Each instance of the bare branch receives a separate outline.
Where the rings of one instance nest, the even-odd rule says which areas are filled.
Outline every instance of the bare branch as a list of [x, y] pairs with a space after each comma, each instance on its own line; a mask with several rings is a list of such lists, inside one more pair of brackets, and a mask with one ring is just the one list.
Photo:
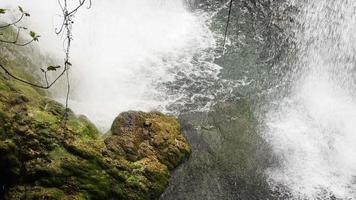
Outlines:
[[[68, 117], [68, 106], [70, 90], [69, 70], [72, 64], [69, 61], [70, 57], [69, 55], [71, 46], [72, 38], [72, 27], [74, 14], [87, 2], [89, 1], [88, 10], [92, 4], [91, 0], [79, 0], [78, 4], [79, 5], [69, 12], [68, 7], [67, 0], [64, 0], [64, 4], [61, 3], [61, 0], [58, 0], [58, 3], [61, 8], [63, 16], [63, 20], [59, 29], [55, 29], [56, 34], [59, 35], [65, 30], [66, 38], [63, 40], [64, 46], [65, 57], [64, 62], [64, 67], [61, 73], [50, 83], [48, 82], [47, 72], [51, 70], [56, 70], [57, 67], [49, 66], [47, 70], [41, 69], [44, 74], [44, 77], [46, 82], [45, 86], [31, 82], [16, 76], [7, 69], [7, 68], [0, 64], [0, 68], [4, 70], [5, 73], [14, 79], [18, 81], [29, 85], [38, 88], [44, 89], [48, 89], [52, 87], [65, 73], [66, 75], [67, 84], [66, 105], [66, 111], [64, 116], [63, 125], [65, 125]], [[29, 44], [34, 41], [38, 41], [38, 35], [30, 30], [30, 33], [32, 40], [25, 43], [18, 43], [21, 28], [15, 25], [20, 22], [24, 16], [29, 16], [29, 14], [23, 11], [21, 7], [19, 7], [20, 11], [22, 14], [20, 18], [16, 21], [10, 24], [0, 27], [0, 28], [4, 28], [14, 26], [17, 28], [17, 33], [14, 41], [8, 41], [0, 39], [0, 42], [12, 44], [19, 46], [25, 46]]]
[[46, 82], [47, 85], [45, 86], [29, 82], [30, 81], [25, 80], [14, 75], [5, 67], [1, 64], [0, 63], [0, 68], [2, 68], [6, 74], [13, 78], [14, 79], [21, 82], [32, 86], [38, 88], [44, 89], [48, 89], [52, 87], [60, 78], [60, 77], [64, 75], [68, 68], [63, 70], [50, 84], [48, 83], [47, 74], [46, 74], [47, 72], [44, 72], [45, 76]]
[[224, 50], [225, 48], [226, 41], [228, 29], [230, 21], [232, 8], [233, 2], [233, 0], [230, 0], [229, 7], [228, 17], [227, 22], [225, 29], [224, 35], [223, 48]]
[[67, 13], [67, 15], [71, 15], [78, 11], [79, 8], [83, 6], [86, 1], [86, 0], [81, 1], [79, 0], [79, 5], [71, 11]]
[[[4, 70], [5, 73], [14, 79], [21, 82], [32, 86], [38, 88], [44, 89], [48, 89], [52, 87], [66, 72], [68, 78], [69, 76], [68, 71], [71, 65], [69, 61], [69, 54], [72, 38], [71, 30], [73, 22], [71, 18], [73, 17], [74, 13], [78, 11], [78, 9], [84, 5], [87, 0], [79, 0], [79, 5], [72, 11], [68, 12], [67, 4], [67, 0], [64, 0], [64, 6], [61, 2], [61, 0], [57, 0], [60, 6], [63, 13], [63, 22], [59, 30], [56, 29], [56, 34], [60, 34], [66, 28], [66, 37], [64, 41], [63, 41], [65, 45], [64, 49], [65, 53], [65, 59], [64, 68], [60, 74], [50, 83], [49, 83], [47, 74], [48, 70], [47, 71], [43, 70], [44, 76], [46, 82], [46, 86], [41, 85], [33, 83], [16, 76], [9, 71], [6, 67], [0, 64], [0, 68]], [[0, 38], [0, 42], [11, 44], [18, 46], [24, 46], [28, 45], [34, 41], [37, 41], [38, 36], [33, 36], [32, 40], [24, 43], [18, 43], [20, 32], [22, 27], [18, 27], [16, 24], [20, 22], [24, 16], [30, 15], [20, 10], [22, 14], [20, 18], [14, 22], [0, 27], [1, 28], [6, 28], [14, 25], [17, 29], [16, 37], [13, 41], [9, 41], [1, 39]], [[68, 105], [68, 98], [70, 86], [68, 79], [67, 81], [68, 85], [67, 100], [66, 104]], [[92, 7], [91, 6], [91, 0], [89, 0], [89, 4], [88, 8]]]
[[14, 25], [15, 25], [21, 21], [25, 15], [25, 13], [22, 13], [21, 17], [17, 20], [11, 23], [1, 26], [0, 25], [0, 29], [6, 28], [11, 26]]
[[18, 46], [26, 46], [33, 42], [34, 40], [33, 39], [27, 42], [23, 43], [16, 43], [19, 41], [8, 41], [0, 39], [0, 42], [5, 43], [12, 44]]
[[14, 75], [2, 65], [0, 63], [0, 68], [2, 68], [6, 74], [13, 78], [14, 79], [23, 83], [30, 85], [34, 87], [45, 89], [47, 89], [49, 88], [41, 85], [40, 85], [32, 83], [26, 80], [20, 78]]
[[12, 41], [0, 39], [0, 42], [5, 43], [12, 44], [18, 46], [24, 46], [28, 45], [34, 41], [36, 40], [34, 39], [33, 39], [27, 42], [22, 43], [18, 43], [20, 33], [21, 29], [21, 28], [16, 26], [15, 24], [14, 27], [15, 25], [17, 29], [16, 35], [14, 40]]

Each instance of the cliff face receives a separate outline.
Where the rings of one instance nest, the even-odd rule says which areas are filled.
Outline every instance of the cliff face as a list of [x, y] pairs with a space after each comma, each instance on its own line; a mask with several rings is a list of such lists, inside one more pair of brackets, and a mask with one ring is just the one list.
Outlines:
[[[179, 122], [173, 117], [169, 117], [157, 112], [150, 113], [136, 112], [129, 112], [120, 114], [112, 125], [111, 134], [104, 137], [86, 117], [76, 115], [70, 111], [67, 123], [63, 126], [62, 119], [65, 109], [61, 104], [47, 97], [43, 92], [26, 85], [11, 80], [1, 72], [0, 77], [0, 199], [102, 199], [157, 199], [167, 186], [170, 176], [170, 171], [176, 167], [189, 156], [191, 149], [181, 132]], [[15, 71], [22, 66], [12, 66]]]

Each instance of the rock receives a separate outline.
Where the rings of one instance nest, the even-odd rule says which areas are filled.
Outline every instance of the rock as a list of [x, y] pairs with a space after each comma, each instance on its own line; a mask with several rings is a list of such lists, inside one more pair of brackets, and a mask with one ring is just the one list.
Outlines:
[[167, 116], [157, 112], [148, 113], [138, 112], [126, 112], [119, 115], [112, 125], [111, 133], [104, 137], [85, 116], [76, 116], [72, 111], [68, 111], [68, 120], [64, 125], [63, 118], [65, 107], [29, 86], [9, 80], [0, 74], [0, 199], [8, 200], [17, 199], [35, 200], [42, 199], [60, 200], [111, 199], [130, 199], [134, 200], [157, 199], [169, 184], [170, 172], [188, 157], [191, 151], [186, 139], [182, 134], [179, 123], [175, 117]]
[[176, 118], [163, 115], [162, 113], [154, 112], [150, 113], [138, 112], [126, 112], [119, 115], [114, 121], [111, 130], [113, 137], [110, 137], [105, 140], [106, 144], [112, 147], [119, 147], [113, 150], [119, 153], [123, 153], [126, 158], [131, 161], [135, 161], [150, 157], [155, 157], [162, 163], [168, 166], [169, 169], [173, 169], [177, 166], [190, 154], [191, 150], [185, 137], [181, 133], [180, 125]]
[[256, 127], [257, 122], [250, 107], [250, 103], [243, 98], [238, 101], [228, 102], [228, 101], [217, 103], [210, 112], [198, 112], [180, 116], [181, 124], [184, 131], [187, 135], [192, 146], [193, 153], [189, 160], [181, 166], [175, 171], [170, 179], [171, 183], [159, 200], [192, 199], [196, 200], [215, 199], [241, 199], [245, 200], [270, 199], [276, 199], [273, 192], [269, 186], [265, 174], [265, 170], [269, 168], [273, 163], [273, 158], [271, 150], [268, 145], [259, 134]]

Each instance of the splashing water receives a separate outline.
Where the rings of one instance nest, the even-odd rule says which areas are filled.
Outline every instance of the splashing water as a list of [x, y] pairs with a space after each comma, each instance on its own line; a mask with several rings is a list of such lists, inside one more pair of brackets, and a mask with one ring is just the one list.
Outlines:
[[216, 80], [220, 67], [209, 62], [214, 58], [203, 52], [215, 48], [215, 41], [213, 35], [205, 23], [206, 18], [202, 15], [196, 15], [188, 11], [185, 7], [183, 1], [131, 0], [96, 2], [92, 9], [83, 16], [76, 25], [80, 31], [74, 33], [76, 37], [80, 38], [81, 42], [75, 41], [73, 49], [74, 58], [80, 67], [73, 68], [73, 83], [74, 87], [71, 105], [78, 113], [84, 113], [100, 126], [109, 127], [112, 120], [119, 112], [131, 109], [148, 111], [154, 109], [165, 110], [171, 103], [180, 101], [184, 104], [188, 101], [195, 101], [193, 95], [197, 96], [201, 95], [210, 99], [215, 97], [203, 90], [193, 91], [194, 83], [208, 79]]
[[[88, 11], [80, 11], [75, 20], [72, 54], [73, 66], [71, 75], [72, 89], [70, 106], [78, 113], [85, 114], [103, 130], [107, 130], [112, 120], [119, 112], [131, 109], [148, 111], [154, 109], [170, 112], [185, 110], [207, 109], [215, 101], [217, 96], [226, 96], [231, 88], [237, 87], [220, 77], [220, 67], [214, 63], [217, 36], [209, 29], [207, 21], [211, 17], [204, 13], [192, 13], [187, 10], [182, 0], [108, 0], [106, 1], [93, 1], [93, 8]], [[356, 13], [356, 2], [352, 0], [290, 0], [289, 4], [298, 8], [299, 13], [295, 20], [297, 25], [295, 31], [298, 53], [298, 62], [294, 65], [292, 87], [286, 96], [271, 103], [265, 119], [266, 129], [264, 133], [265, 138], [271, 145], [280, 162], [278, 166], [266, 170], [271, 186], [282, 191], [287, 190], [292, 199], [356, 199], [356, 101], [355, 97]], [[54, 13], [60, 12], [55, 0], [42, 7], [40, 0], [25, 1], [17, 0], [3, 0], [11, 5], [15, 2], [28, 9], [35, 24], [35, 29], [42, 35], [40, 46], [55, 53], [62, 52], [61, 40], [53, 35], [56, 25]], [[60, 92], [58, 97], [64, 97]]]
[[299, 60], [295, 67], [299, 73], [295, 75], [294, 86], [286, 97], [273, 103], [278, 105], [276, 109], [271, 109], [267, 116], [267, 129], [265, 136], [272, 145], [275, 153], [280, 159], [279, 166], [267, 171], [271, 185], [277, 187], [281, 185], [286, 187], [293, 199], [356, 199], [356, 136], [355, 61], [356, 39], [354, 35], [356, 31], [356, 2], [351, 0], [316, 0], [290, 3], [301, 9], [296, 21], [301, 25], [296, 31], [299, 54]]
[[[208, 108], [217, 95], [223, 89], [224, 81], [219, 80], [220, 67], [213, 62], [214, 58], [213, 51], [216, 47], [215, 35], [210, 31], [207, 21], [209, 17], [208, 13], [197, 12], [193, 13], [188, 10], [183, 0], [122, 0], [116, 1], [111, 0], [107, 1], [93, 1], [93, 7], [89, 10], [82, 9], [76, 15], [73, 33], [74, 40], [72, 44], [71, 57], [73, 66], [71, 70], [71, 85], [70, 107], [78, 113], [87, 115], [101, 130], [107, 130], [110, 126], [113, 119], [119, 113], [130, 109], [147, 111], [156, 109], [172, 113], [176, 113], [183, 109], [190, 110], [199, 110]], [[31, 12], [31, 22], [42, 37], [39, 46], [47, 51], [53, 52], [58, 55], [62, 54], [61, 37], [55, 37], [54, 30], [60, 23], [60, 18], [54, 14], [59, 12], [59, 7], [56, 2], [52, 2], [45, 6], [39, 6], [39, 1], [24, 2], [16, 1]], [[64, 85], [56, 86], [54, 91], [59, 100], [64, 101], [65, 92]], [[8, 1], [9, 6], [16, 3]]]
[[[75, 58], [81, 67], [73, 69], [73, 78], [75, 87], [71, 104], [77, 112], [84, 113], [97, 123], [105, 127], [109, 127], [112, 120], [118, 113], [129, 109], [146, 110], [164, 108], [166, 104], [172, 101], [166, 93], [157, 89], [162, 82], [173, 81], [175, 73], [169, 73], [178, 67], [180, 72], [191, 71], [191, 60], [195, 53], [214, 45], [214, 41], [207, 27], [204, 27], [199, 18], [186, 11], [181, 1], [140, 1], [124, 0], [122, 1], [98, 2], [83, 18], [92, 20], [83, 20], [78, 23], [79, 30], [84, 30], [74, 34], [83, 42], [77, 42], [74, 47]], [[206, 72], [216, 74], [219, 69], [214, 66]]]

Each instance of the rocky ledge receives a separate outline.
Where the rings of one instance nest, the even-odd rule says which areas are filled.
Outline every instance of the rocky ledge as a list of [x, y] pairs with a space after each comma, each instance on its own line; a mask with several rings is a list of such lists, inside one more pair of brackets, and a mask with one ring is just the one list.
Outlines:
[[89, 120], [83, 116], [77, 116], [72, 112], [68, 111], [68, 121], [63, 125], [62, 120], [65, 109], [61, 104], [48, 98], [42, 92], [23, 84], [9, 80], [4, 76], [0, 74], [0, 199], [64, 200], [95, 199], [101, 200], [108, 199], [157, 199], [167, 186], [170, 178], [170, 171], [179, 165], [190, 155], [191, 149], [186, 139], [182, 134], [179, 123], [174, 117], [166, 116], [157, 112], [146, 113], [140, 112], [126, 112], [119, 115], [113, 123], [110, 134], [103, 136]]

